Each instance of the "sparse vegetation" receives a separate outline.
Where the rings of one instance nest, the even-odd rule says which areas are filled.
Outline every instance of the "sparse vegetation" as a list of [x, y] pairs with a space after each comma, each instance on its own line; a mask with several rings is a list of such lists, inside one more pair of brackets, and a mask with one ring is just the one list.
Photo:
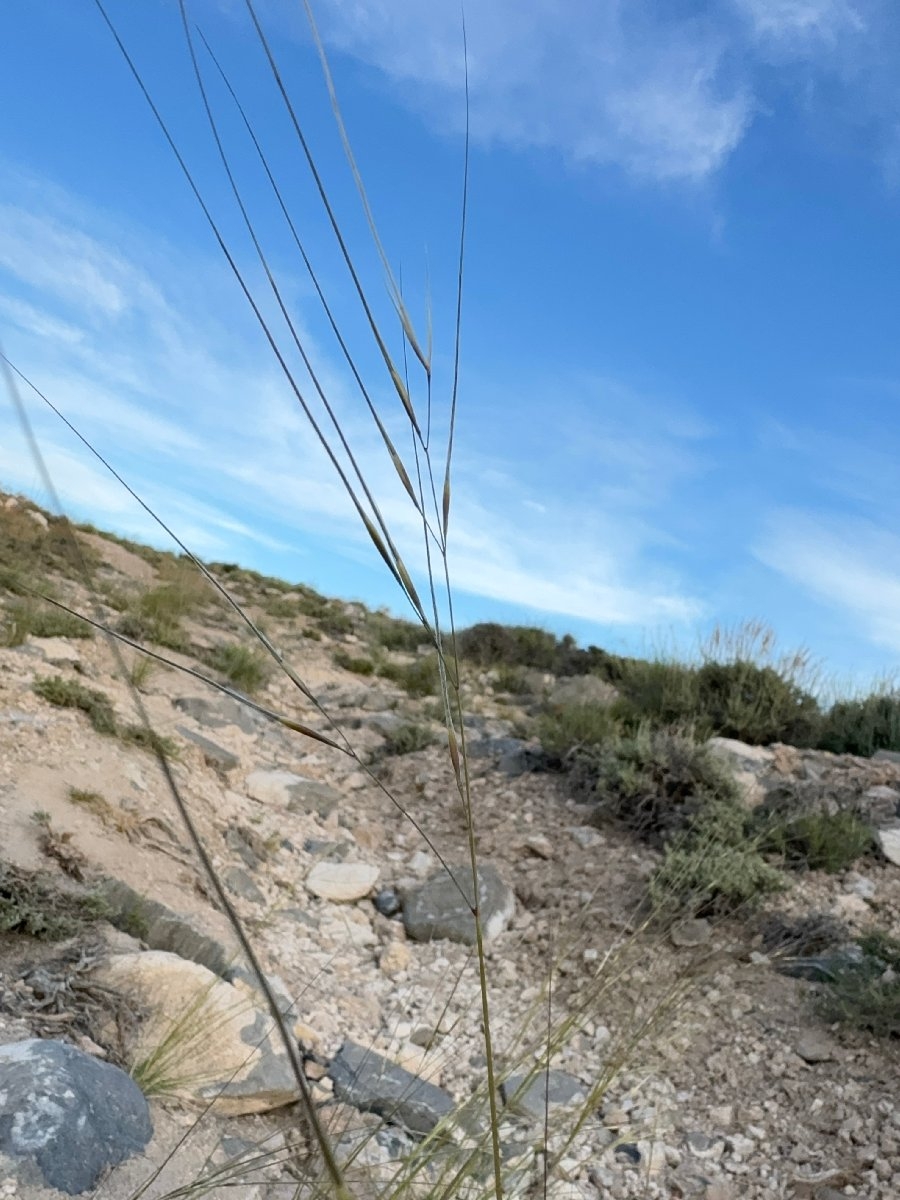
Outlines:
[[171, 760], [177, 760], [179, 756], [178, 746], [172, 739], [145, 726], [137, 724], [127, 724], [118, 730], [118, 737], [124, 742], [161, 755]]
[[835, 812], [810, 812], [793, 815], [783, 815], [773, 820], [767, 820], [761, 831], [761, 845], [764, 851], [781, 856], [788, 865], [835, 873], [845, 870], [875, 847], [872, 828], [857, 814], [846, 809]]
[[94, 630], [91, 625], [66, 611], [38, 602], [23, 599], [9, 603], [3, 615], [4, 631], [3, 644], [10, 647], [22, 644], [28, 636], [41, 637], [65, 637], [75, 639], [92, 638]]
[[818, 1009], [825, 1020], [839, 1022], [879, 1037], [900, 1037], [900, 941], [879, 929], [857, 939], [861, 954], [858, 962], [848, 961], [833, 980], [822, 988], [818, 998]]
[[437, 740], [434, 731], [427, 726], [416, 722], [407, 722], [386, 735], [384, 746], [376, 757], [404, 755], [425, 749], [434, 744]]
[[334, 662], [344, 669], [363, 676], [372, 676], [376, 669], [376, 664], [371, 658], [350, 654], [343, 651], [336, 651], [333, 656]]
[[69, 680], [59, 675], [38, 678], [33, 684], [34, 692], [49, 703], [59, 707], [75, 708], [87, 714], [93, 728], [99, 733], [113, 735], [116, 731], [116, 721], [112, 702], [103, 692], [88, 687], [74, 680]]
[[270, 672], [270, 660], [260, 649], [240, 644], [225, 644], [217, 647], [205, 656], [207, 664], [238, 689], [246, 694], [250, 695], [258, 691], [268, 679]]
[[380, 675], [396, 683], [412, 697], [431, 697], [438, 694], [440, 686], [440, 673], [437, 655], [428, 654], [417, 658], [411, 662], [404, 663], [386, 662], [380, 668]]
[[43, 873], [25, 870], [0, 861], [0, 932], [22, 934], [42, 940], [57, 941], [74, 936], [96, 921], [106, 919], [109, 914], [109, 907], [99, 894], [93, 891], [65, 890]]

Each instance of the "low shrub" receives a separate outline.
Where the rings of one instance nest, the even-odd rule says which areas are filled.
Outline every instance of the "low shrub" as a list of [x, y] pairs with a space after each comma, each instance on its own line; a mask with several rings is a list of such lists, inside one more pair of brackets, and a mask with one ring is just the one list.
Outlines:
[[109, 697], [97, 690], [86, 687], [79, 682], [57, 675], [36, 679], [32, 685], [35, 693], [53, 705], [79, 709], [87, 715], [96, 732], [113, 735], [116, 731], [115, 713]]
[[551, 765], [558, 768], [574, 768], [579, 758], [595, 760], [597, 748], [618, 737], [620, 733], [619, 725], [609, 706], [577, 703], [553, 707], [538, 718], [537, 735]]
[[427, 748], [436, 743], [436, 736], [432, 729], [422, 724], [411, 722], [402, 725], [390, 733], [386, 735], [384, 745], [377, 757], [406, 755]]
[[784, 889], [785, 883], [779, 871], [769, 864], [752, 845], [739, 845], [719, 839], [717, 830], [709, 829], [705, 838], [697, 828], [678, 837], [665, 848], [663, 860], [650, 880], [650, 898], [657, 915], [671, 916], [686, 913], [700, 916], [733, 913], [752, 905], [766, 895]]
[[440, 675], [437, 654], [420, 657], [409, 663], [384, 663], [380, 669], [380, 675], [398, 684], [412, 697], [425, 697], [437, 695], [440, 684]]
[[369, 612], [365, 619], [363, 633], [372, 644], [386, 650], [414, 653], [421, 644], [428, 644], [429, 635], [420, 624], [392, 617], [384, 612]]
[[170, 738], [159, 734], [150, 728], [139, 724], [128, 724], [117, 731], [118, 737], [124, 742], [156, 753], [171, 760], [177, 760], [179, 753], [176, 743]]
[[862, 699], [838, 702], [832, 705], [823, 718], [817, 742], [817, 748], [837, 753], [845, 753], [869, 757], [879, 750], [900, 751], [900, 693], [892, 691], [874, 694]]
[[336, 651], [333, 656], [333, 662], [344, 669], [363, 676], [370, 676], [375, 672], [376, 666], [372, 659], [361, 656], [355, 656], [342, 651]]
[[93, 892], [79, 892], [60, 889], [54, 882], [38, 873], [21, 869], [6, 863], [0, 863], [0, 933], [22, 934], [43, 940], [56, 941], [71, 937], [84, 929], [87, 925], [109, 917], [109, 907], [101, 896]]
[[217, 647], [204, 656], [208, 665], [241, 691], [250, 694], [259, 690], [268, 678], [270, 670], [270, 661], [262, 650], [238, 644], [228, 644]]
[[862, 954], [858, 962], [849, 962], [819, 994], [817, 1004], [820, 1014], [829, 1022], [837, 1021], [880, 1037], [900, 1037], [900, 941], [880, 930], [856, 939]]
[[93, 636], [93, 628], [90, 624], [63, 610], [51, 606], [38, 604], [22, 599], [9, 605], [4, 615], [6, 628], [4, 643], [8, 646], [21, 645], [27, 636], [44, 637], [64, 637], [76, 639], [87, 639]]
[[834, 874], [844, 870], [873, 849], [874, 841], [872, 829], [860, 816], [850, 810], [841, 810], [835, 813], [809, 812], [791, 817], [783, 816], [769, 821], [761, 831], [760, 845], [765, 852], [780, 855], [791, 866], [802, 866]]

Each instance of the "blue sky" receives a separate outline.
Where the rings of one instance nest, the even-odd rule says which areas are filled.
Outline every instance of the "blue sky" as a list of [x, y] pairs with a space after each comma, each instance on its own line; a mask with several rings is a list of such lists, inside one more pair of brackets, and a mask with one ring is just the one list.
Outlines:
[[[620, 651], [691, 645], [714, 625], [768, 621], [786, 650], [802, 644], [840, 680], [862, 682], [900, 667], [900, 113], [900, 18], [887, 0], [633, 0], [481, 0], [467, 11], [472, 137], [461, 378], [450, 558], [459, 619], [529, 621]], [[345, 596], [405, 609], [309, 429], [92, 0], [15, 0], [6, 15], [0, 110], [16, 116], [0, 132], [0, 338], [8, 354], [202, 557], [241, 562]], [[450, 383], [464, 123], [460, 14], [457, 0], [318, 0], [315, 9], [378, 226], [417, 327], [423, 328], [427, 277], [434, 320], [434, 446], [444, 437]], [[190, 8], [253, 118], [331, 301], [391, 432], [408, 453], [409, 429], [366, 331], [241, 0], [193, 0]], [[211, 93], [242, 188], [303, 339], [413, 571], [423, 569], [420, 528], [365, 414], [232, 106], [210, 72]], [[108, 7], [267, 314], [275, 311], [217, 158], [188, 61], [176, 0], [108, 0]], [[266, 0], [258, 8], [393, 352], [400, 352], [399, 330], [345, 161], [299, 0]], [[149, 520], [26, 389], [25, 393], [54, 479], [74, 516], [158, 542]], [[45, 499], [8, 404], [0, 410], [0, 482]]]

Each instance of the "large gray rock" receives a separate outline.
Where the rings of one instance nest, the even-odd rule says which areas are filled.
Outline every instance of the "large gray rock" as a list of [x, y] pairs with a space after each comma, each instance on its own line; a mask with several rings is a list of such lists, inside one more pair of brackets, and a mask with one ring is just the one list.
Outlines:
[[334, 1085], [336, 1098], [363, 1111], [374, 1112], [390, 1122], [401, 1125], [414, 1132], [428, 1133], [454, 1109], [453, 1101], [448, 1093], [357, 1043], [346, 1041], [331, 1063], [329, 1073]]
[[[444, 938], [469, 945], [476, 944], [476, 930], [471, 908], [474, 901], [474, 893], [471, 868], [466, 864], [450, 868], [450, 874], [442, 868], [429, 876], [422, 884], [408, 892], [404, 899], [403, 919], [408, 936], [417, 942]], [[478, 869], [482, 932], [485, 940], [491, 940], [504, 930], [513, 918], [515, 910], [514, 893], [492, 865], [482, 865]]]
[[618, 697], [619, 693], [613, 685], [597, 676], [589, 674], [585, 675], [560, 677], [551, 690], [549, 698], [551, 705], [590, 704], [601, 706], [610, 706]]
[[40, 1182], [71, 1196], [93, 1190], [104, 1172], [142, 1150], [153, 1134], [147, 1102], [135, 1082], [124, 1072], [60, 1041], [32, 1039], [0, 1046], [0, 1167], [7, 1160], [7, 1171], [20, 1176], [23, 1183]]

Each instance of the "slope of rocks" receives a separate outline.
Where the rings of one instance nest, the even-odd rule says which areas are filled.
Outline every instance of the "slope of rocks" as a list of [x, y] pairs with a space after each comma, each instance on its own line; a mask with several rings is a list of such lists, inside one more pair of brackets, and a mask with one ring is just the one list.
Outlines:
[[[515, 737], [518, 708], [493, 696], [488, 677], [468, 679], [470, 762], [488, 931], [487, 955], [496, 1064], [502, 1087], [502, 1140], [514, 1190], [527, 1194], [543, 1163], [544, 1101], [550, 1104], [553, 1197], [878, 1197], [900, 1196], [900, 1107], [896, 1045], [821, 1024], [810, 1002], [816, 984], [781, 973], [756, 923], [693, 923], [665, 938], [641, 931], [640, 903], [658, 855], [614, 827], [595, 827], [592, 809], [568, 796], [561, 778], [534, 771], [534, 750]], [[106, 915], [55, 944], [13, 931], [0, 935], [0, 1161], [11, 1181], [0, 1197], [92, 1193], [123, 1200], [178, 1146], [173, 1159], [146, 1194], [159, 1196], [210, 1169], [243, 1171], [241, 1196], [293, 1196], [305, 1147], [289, 1065], [225, 916], [210, 890], [152, 753], [94, 730], [82, 711], [52, 706], [33, 692], [34, 680], [59, 675], [105, 692], [122, 722], [134, 719], [131, 697], [104, 639], [30, 638], [0, 653], [0, 859], [17, 880], [39, 871], [66, 895], [100, 890]], [[357, 647], [354, 635], [303, 637], [311, 619], [266, 619], [267, 629], [319, 703], [275, 677], [254, 699], [322, 732], [344, 729], [357, 757], [312, 742], [176, 670], [159, 667], [141, 686], [154, 729], [178, 750], [171, 767], [201, 836], [272, 982], [319, 1108], [362, 1195], [398, 1177], [424, 1134], [455, 1113], [457, 1147], [477, 1144], [485, 1119], [481, 994], [465, 909], [442, 868], [450, 865], [465, 891], [469, 841], [445, 746], [370, 761], [400, 723], [429, 721], [427, 705], [384, 678], [361, 678], [334, 665], [333, 651]], [[63, 1047], [68, 1072], [76, 1053], [111, 1070], [141, 1061], [154, 1134], [144, 1147], [140, 1112], [127, 1153], [113, 1146], [89, 1179], [43, 1167], [37, 1144], [61, 1135], [41, 1125], [39, 1099], [10, 1101], [3, 1065], [34, 1037]], [[885, 831], [899, 818], [900, 763], [723, 744], [752, 804], [782, 787], [810, 802], [867, 804]], [[769, 905], [786, 919], [829, 913], [853, 933], [873, 925], [900, 934], [900, 872], [885, 850], [840, 876], [808, 873]], [[153, 584], [155, 568], [132, 551], [90, 534], [107, 588]], [[182, 665], [204, 668], [196, 653], [236, 633], [213, 613], [188, 620], [189, 650], [167, 653]], [[546, 1034], [548, 975], [552, 1025], [573, 1014], [566, 1038], [553, 1048], [550, 1078], [530, 1076]], [[30, 1142], [8, 1138], [14, 1101], [37, 1122]], [[564, 1134], [589, 1095], [591, 1113], [570, 1145]], [[91, 603], [81, 585], [64, 580], [67, 604]], [[235, 1195], [224, 1174], [208, 1194]]]

